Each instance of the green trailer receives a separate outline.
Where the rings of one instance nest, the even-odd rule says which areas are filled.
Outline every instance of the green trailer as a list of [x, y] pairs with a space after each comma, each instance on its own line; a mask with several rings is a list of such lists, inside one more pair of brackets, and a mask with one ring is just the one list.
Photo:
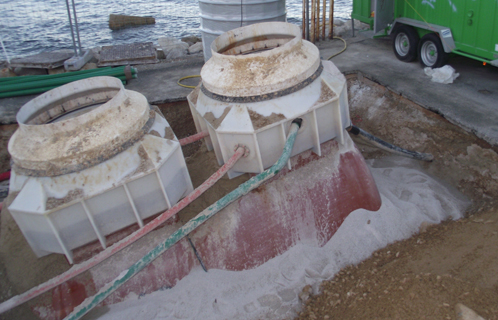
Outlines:
[[376, 35], [391, 35], [393, 39], [393, 50], [397, 58], [402, 61], [410, 62], [419, 58], [422, 65], [435, 68], [446, 64], [450, 53], [462, 55], [498, 67], [498, 0], [353, 0], [352, 18], [359, 20], [370, 25]]

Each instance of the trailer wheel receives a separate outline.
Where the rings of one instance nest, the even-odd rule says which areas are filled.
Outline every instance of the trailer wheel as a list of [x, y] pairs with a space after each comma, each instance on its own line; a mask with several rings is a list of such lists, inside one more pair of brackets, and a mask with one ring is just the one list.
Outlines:
[[421, 65], [433, 68], [438, 68], [443, 66], [447, 63], [448, 59], [448, 54], [445, 52], [440, 39], [436, 33], [430, 33], [423, 36], [419, 44], [419, 54]]
[[406, 25], [401, 25], [395, 29], [393, 41], [393, 50], [396, 56], [400, 61], [409, 62], [414, 61], [417, 57], [417, 48], [419, 40], [418, 34], [414, 28], [410, 26]]

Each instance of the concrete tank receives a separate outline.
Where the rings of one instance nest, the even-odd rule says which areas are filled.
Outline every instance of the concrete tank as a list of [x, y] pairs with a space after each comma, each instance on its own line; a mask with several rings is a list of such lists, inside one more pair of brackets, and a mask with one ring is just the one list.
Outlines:
[[64, 254], [72, 264], [72, 250], [97, 240], [106, 248], [106, 236], [132, 224], [143, 226], [143, 220], [171, 207], [181, 198], [193, 190], [180, 145], [169, 125], [158, 109], [152, 108], [142, 94], [125, 89], [119, 79], [108, 77], [95, 77], [74, 82], [52, 90], [30, 101], [22, 107], [17, 116], [19, 127], [9, 142], [8, 148], [13, 161], [9, 192], [15, 196], [9, 210], [34, 252], [40, 257], [54, 252]]
[[303, 118], [303, 125], [299, 132], [291, 155], [293, 156], [311, 148], [317, 155], [321, 155], [320, 144], [335, 138], [343, 145], [345, 129], [350, 123], [347, 95], [346, 79], [331, 61], [320, 61], [319, 49], [311, 43], [302, 39], [299, 27], [288, 23], [271, 22], [257, 24], [229, 31], [216, 39], [211, 45], [212, 57], [203, 67], [201, 71], [202, 83], [188, 97], [191, 110], [198, 131], [208, 131], [207, 145], [214, 150], [220, 166], [232, 156], [237, 145], [242, 144], [250, 150], [249, 156], [241, 159], [229, 173], [230, 178], [245, 173], [259, 173], [274, 164], [281, 154], [291, 122], [296, 118]]
[[202, 36], [204, 58], [207, 62], [211, 57], [211, 43], [219, 36], [225, 32], [233, 29], [252, 24], [263, 22], [279, 21], [286, 22], [286, 15], [285, 0], [247, 0], [243, 1], [225, 0], [199, 0], [201, 23], [200, 29]]

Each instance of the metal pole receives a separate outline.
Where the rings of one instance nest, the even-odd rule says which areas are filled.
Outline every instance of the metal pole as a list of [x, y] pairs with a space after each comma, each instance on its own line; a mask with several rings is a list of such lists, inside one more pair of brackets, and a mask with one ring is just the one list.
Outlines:
[[75, 54], [76, 57], [78, 54], [76, 46], [75, 38], [73, 28], [71, 16], [69, 3], [68, 0], [66, 0], [66, 3], [68, 15], [71, 32], [73, 45], [74, 50]]
[[75, 7], [75, 3], [74, 0], [72, 0], [73, 12], [74, 16], [75, 26], [77, 38], [79, 49], [79, 54], [81, 57], [83, 50], [82, 52], [82, 48], [80, 40], [79, 29], [77, 19], [76, 11]]
[[325, 33], [326, 35], [326, 0], [323, 0], [323, 7], [322, 26], [322, 39], [325, 40], [326, 38]]
[[333, 29], [334, 17], [333, 19], [334, 13], [334, 0], [331, 0], [329, 15], [329, 22], [330, 26], [329, 33], [329, 39], [333, 39]]
[[310, 41], [310, 5], [309, 1], [311, 0], [306, 0], [306, 40]]
[[10, 59], [8, 54], [6, 50], [4, 45], [3, 40], [0, 35], [0, 42], [2, 47], [8, 63], [10, 64]]
[[305, 39], [306, 37], [306, 0], [303, 0], [302, 3], [302, 38]]
[[316, 17], [316, 26], [315, 37], [318, 42], [320, 39], [320, 0], [316, 0], [316, 6], [317, 10]]
[[311, 18], [310, 37], [310, 41], [313, 43], [315, 43], [315, 33], [316, 25], [315, 27], [316, 21], [316, 0], [311, 0]]

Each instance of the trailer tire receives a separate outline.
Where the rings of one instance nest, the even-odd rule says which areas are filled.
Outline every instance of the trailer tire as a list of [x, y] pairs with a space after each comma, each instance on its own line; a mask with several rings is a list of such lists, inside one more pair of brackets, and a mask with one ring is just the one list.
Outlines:
[[407, 25], [401, 25], [396, 28], [394, 32], [393, 43], [393, 50], [396, 56], [400, 61], [409, 62], [416, 60], [417, 56], [417, 52], [419, 40], [418, 32], [412, 27]]
[[449, 55], [445, 52], [438, 34], [434, 33], [429, 33], [422, 37], [420, 41], [418, 50], [419, 52], [420, 63], [424, 66], [434, 68], [438, 68], [443, 66], [447, 63]]

